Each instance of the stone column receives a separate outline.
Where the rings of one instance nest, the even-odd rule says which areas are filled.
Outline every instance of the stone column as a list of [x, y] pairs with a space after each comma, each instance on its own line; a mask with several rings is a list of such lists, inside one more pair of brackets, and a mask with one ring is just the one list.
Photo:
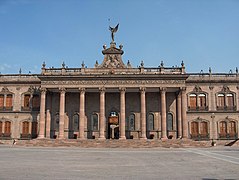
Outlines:
[[183, 87], [181, 92], [182, 100], [182, 124], [183, 128], [181, 129], [183, 130], [182, 135], [183, 138], [188, 138], [188, 125], [186, 112], [187, 108], [187, 102], [186, 91], [186, 87]]
[[[236, 98], [237, 96], [236, 100], [236, 104], [235, 104], [237, 108], [236, 108], [238, 112], [239, 110], [239, 84], [237, 87], [237, 91]], [[239, 134], [239, 130], [238, 128], [238, 132]], [[239, 137], [239, 136], [238, 135], [238, 137]]]
[[46, 90], [45, 88], [41, 88], [41, 94], [40, 109], [40, 116], [39, 129], [39, 133], [38, 138], [45, 138], [45, 110], [46, 102], [45, 104], [46, 98]]
[[182, 104], [181, 97], [181, 92], [178, 92], [177, 99], [177, 126], [178, 134], [178, 138], [182, 138], [182, 108], [181, 104], [182, 106], [181, 102]]
[[65, 92], [66, 92], [65, 88], [61, 88], [59, 89], [60, 91], [60, 104], [59, 119], [59, 133], [58, 137], [59, 139], [63, 139], [64, 137], [64, 127], [65, 111]]
[[161, 128], [162, 126], [161, 131], [162, 129], [161, 139], [167, 139], [167, 130], [166, 115], [166, 88], [162, 88], [160, 89], [161, 97]]
[[141, 97], [140, 95], [141, 101], [141, 111], [140, 115], [141, 125], [141, 139], [146, 139], [146, 107], [145, 92], [146, 88], [142, 87], [141, 89], [140, 87], [140, 91]]
[[51, 110], [47, 109], [46, 116], [46, 138], [50, 138], [50, 131], [51, 117], [50, 111]]
[[99, 139], [104, 140], [105, 138], [105, 88], [101, 88], [99, 89], [100, 91], [100, 119], [99, 117], [100, 122], [99, 131], [100, 129], [99, 135]]
[[120, 88], [120, 139], [126, 139], [125, 132], [125, 94], [126, 88]]
[[85, 139], [84, 133], [85, 125], [85, 90], [84, 88], [80, 88], [80, 106], [79, 113], [80, 111], [80, 116], [79, 121], [80, 119], [79, 130], [79, 138], [81, 139]]
[[210, 91], [210, 95], [208, 100], [209, 104], [209, 111], [215, 111], [216, 110], [215, 97], [214, 90], [213, 92], [214, 86], [209, 86]]

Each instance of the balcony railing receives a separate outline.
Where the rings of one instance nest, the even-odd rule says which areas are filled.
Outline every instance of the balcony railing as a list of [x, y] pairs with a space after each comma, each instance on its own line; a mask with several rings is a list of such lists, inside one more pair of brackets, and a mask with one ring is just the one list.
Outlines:
[[217, 106], [217, 110], [222, 111], [236, 111], [236, 106]]
[[207, 134], [190, 134], [191, 139], [199, 141], [202, 140], [209, 140], [210, 138], [209, 137], [209, 133], [205, 133]]
[[188, 111], [208, 111], [208, 106], [198, 106], [194, 107], [188, 106]]
[[237, 133], [219, 133], [218, 135], [219, 139], [230, 140], [237, 139], [238, 137]]
[[0, 107], [0, 111], [12, 111], [13, 109], [12, 105], [11, 107]]

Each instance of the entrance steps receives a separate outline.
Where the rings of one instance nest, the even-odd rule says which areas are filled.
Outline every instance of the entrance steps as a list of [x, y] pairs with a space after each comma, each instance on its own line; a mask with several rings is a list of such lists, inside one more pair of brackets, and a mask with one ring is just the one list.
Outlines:
[[[138, 139], [116, 140], [111, 140], [107, 139], [105, 140], [89, 139], [85, 140], [71, 139], [34, 139], [30, 140], [17, 140], [16, 143], [17, 146], [35, 147], [69, 147], [92, 148], [161, 148], [159, 147], [166, 148], [174, 148], [197, 147], [211, 147], [213, 142], [209, 141], [196, 141], [189, 139], [176, 139], [160, 140]], [[239, 147], [239, 141], [231, 140], [220, 140], [216, 141], [216, 146], [234, 146]], [[0, 144], [11, 144], [14, 142], [11, 140], [3, 140], [5, 141], [0, 141]]]

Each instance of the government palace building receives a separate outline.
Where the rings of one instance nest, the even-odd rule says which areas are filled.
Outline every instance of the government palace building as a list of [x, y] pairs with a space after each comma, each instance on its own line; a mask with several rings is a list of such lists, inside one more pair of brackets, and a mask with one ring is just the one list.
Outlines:
[[208, 73], [187, 73], [183, 61], [180, 66], [166, 67], [162, 61], [158, 67], [145, 67], [143, 60], [139, 67], [132, 67], [130, 62], [123, 61], [123, 45], [116, 46], [113, 37], [109, 47], [103, 46], [104, 59], [100, 62], [96, 61], [95, 66], [91, 68], [86, 67], [84, 63], [78, 68], [68, 68], [64, 62], [60, 68], [47, 68], [45, 62], [42, 65], [41, 74], [0, 74], [0, 139], [31, 139], [35, 138], [56, 139], [169, 139], [183, 138], [196, 140], [225, 139], [237, 139], [239, 135], [239, 75], [237, 67], [235, 72], [223, 73], [212, 73], [210, 69]]

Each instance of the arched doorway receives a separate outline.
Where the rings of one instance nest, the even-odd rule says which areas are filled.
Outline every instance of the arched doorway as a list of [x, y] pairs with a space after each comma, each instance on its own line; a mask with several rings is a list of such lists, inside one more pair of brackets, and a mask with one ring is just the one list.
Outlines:
[[119, 139], [119, 117], [117, 112], [113, 111], [111, 112], [110, 113], [110, 114], [108, 118], [108, 139]]

